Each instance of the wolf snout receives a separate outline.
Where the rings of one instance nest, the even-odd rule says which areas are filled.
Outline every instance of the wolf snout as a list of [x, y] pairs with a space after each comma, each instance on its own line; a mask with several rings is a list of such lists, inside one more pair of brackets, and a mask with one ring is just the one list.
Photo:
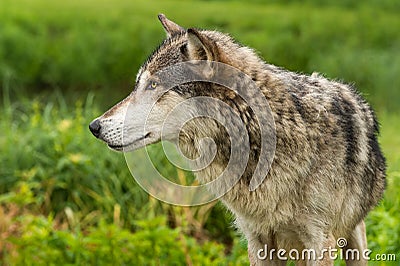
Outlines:
[[97, 138], [99, 137], [100, 133], [101, 126], [100, 125], [100, 120], [98, 119], [93, 120], [89, 125], [89, 128], [93, 135]]

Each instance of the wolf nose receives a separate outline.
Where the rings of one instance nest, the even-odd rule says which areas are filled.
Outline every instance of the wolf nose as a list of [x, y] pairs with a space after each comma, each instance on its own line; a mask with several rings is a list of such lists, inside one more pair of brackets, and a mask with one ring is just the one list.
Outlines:
[[100, 130], [101, 128], [99, 119], [96, 119], [94, 120], [89, 124], [89, 128], [92, 133], [95, 137], [99, 137], [100, 133]]

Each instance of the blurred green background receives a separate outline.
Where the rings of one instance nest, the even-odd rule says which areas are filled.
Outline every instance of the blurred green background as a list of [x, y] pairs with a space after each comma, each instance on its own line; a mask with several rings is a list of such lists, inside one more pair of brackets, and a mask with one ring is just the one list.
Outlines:
[[[0, 265], [171, 265], [248, 265], [246, 243], [232, 225], [232, 217], [218, 202], [195, 208], [169, 206], [149, 197], [135, 182], [129, 172], [122, 154], [115, 153], [91, 136], [87, 128], [90, 121], [129, 93], [133, 86], [136, 73], [141, 64], [166, 36], [157, 18], [157, 13], [163, 13], [183, 26], [214, 29], [229, 33], [241, 43], [254, 48], [266, 61], [297, 72], [310, 73], [317, 71], [331, 78], [354, 84], [374, 107], [381, 123], [381, 143], [388, 162], [388, 186], [383, 202], [366, 218], [369, 247], [376, 253], [397, 254], [397, 264], [400, 260], [400, 89], [400, 4], [399, 0], [331, 1], [270, 1], [254, 0], [243, 2], [226, 0], [212, 1], [77, 0], [63, 1], [37, 0], [0, 0], [0, 150]], [[152, 157], [166, 175], [184, 182], [188, 174], [171, 167], [159, 152], [160, 146], [151, 146]], [[370, 264], [386, 265], [391, 263], [374, 261]]]

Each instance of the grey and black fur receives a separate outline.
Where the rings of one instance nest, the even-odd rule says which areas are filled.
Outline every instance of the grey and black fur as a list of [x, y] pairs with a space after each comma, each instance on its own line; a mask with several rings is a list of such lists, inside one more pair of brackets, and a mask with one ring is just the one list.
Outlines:
[[[257, 259], [256, 252], [267, 244], [269, 249], [313, 249], [317, 251], [329, 247], [335, 247], [337, 238], [344, 237], [349, 242], [345, 248], [362, 250], [366, 248], [365, 226], [363, 220], [371, 209], [378, 204], [385, 188], [385, 159], [378, 144], [379, 125], [371, 108], [355, 89], [348, 85], [327, 79], [317, 73], [310, 76], [290, 72], [264, 62], [253, 50], [238, 44], [228, 35], [215, 31], [182, 28], [161, 14], [160, 18], [168, 37], [149, 58], [139, 71], [134, 91], [128, 97], [91, 123], [90, 127], [95, 136], [103, 140], [115, 150], [136, 149], [160, 140], [157, 125], [173, 106], [191, 97], [208, 96], [224, 101], [239, 114], [248, 131], [250, 146], [250, 158], [242, 178], [221, 200], [235, 216], [237, 225], [248, 241], [250, 264], [258, 265], [269, 264], [274, 265], [287, 264], [275, 257], [270, 262]], [[154, 130], [143, 136], [132, 136], [132, 140], [140, 139], [143, 144], [130, 143], [117, 134], [122, 132], [121, 114], [128, 104], [140, 105], [141, 99], [157, 92], [157, 88], [151, 91], [145, 89], [151, 81], [151, 75], [168, 66], [191, 60], [207, 60], [220, 62], [233, 66], [252, 78], [267, 99], [274, 117], [276, 130], [276, 150], [270, 170], [262, 184], [254, 191], [249, 191], [249, 181], [258, 161], [260, 142], [260, 128], [251, 109], [242, 98], [224, 87], [204, 82], [195, 82], [178, 86], [162, 96], [157, 102], [159, 117], [153, 120]], [[186, 124], [180, 133], [179, 141], [182, 148], [189, 157], [196, 157], [199, 152], [197, 146], [198, 140], [207, 136], [213, 138], [219, 148], [214, 161], [207, 168], [196, 173], [199, 182], [207, 182], [219, 175], [229, 160], [230, 143], [223, 128], [215, 121], [200, 118]], [[299, 261], [298, 264], [333, 265], [332, 261], [326, 256], [320, 261]], [[366, 260], [354, 261], [348, 260], [347, 265], [366, 265]], [[190, 108], [207, 108], [207, 106], [194, 106]], [[132, 135], [136, 134], [132, 128]]]

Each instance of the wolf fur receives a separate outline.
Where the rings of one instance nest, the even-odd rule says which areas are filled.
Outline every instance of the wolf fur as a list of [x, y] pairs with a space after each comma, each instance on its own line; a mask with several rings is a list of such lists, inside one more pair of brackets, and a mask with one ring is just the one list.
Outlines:
[[[220, 199], [235, 216], [235, 223], [247, 239], [250, 262], [254, 265], [273, 264], [287, 264], [274, 256], [261, 261], [257, 257], [257, 252], [268, 244], [268, 249], [313, 249], [317, 251], [336, 246], [336, 239], [343, 237], [348, 241], [346, 248], [363, 250], [367, 247], [364, 220], [365, 216], [381, 199], [385, 186], [385, 159], [380, 149], [377, 138], [379, 128], [375, 115], [371, 108], [355, 89], [348, 85], [327, 79], [315, 72], [310, 76], [294, 73], [264, 62], [253, 50], [237, 43], [228, 35], [215, 31], [183, 28], [160, 14], [159, 18], [167, 34], [167, 38], [148, 59], [139, 70], [134, 91], [128, 97], [91, 123], [90, 127], [93, 133], [115, 150], [136, 149], [160, 140], [160, 124], [168, 112], [177, 104], [191, 97], [208, 96], [222, 100], [237, 112], [245, 123], [248, 131], [251, 153], [245, 170], [239, 182]], [[154, 124], [151, 132], [144, 135], [133, 128], [127, 130], [132, 133], [122, 140], [123, 115], [128, 105], [138, 106], [136, 116], [140, 117], [141, 101], [152, 94], [157, 94], [157, 89], [147, 90], [153, 74], [168, 66], [190, 60], [205, 60], [221, 62], [234, 67], [252, 78], [267, 99], [272, 111], [276, 129], [276, 150], [270, 170], [262, 184], [254, 191], [249, 191], [249, 181], [258, 161], [260, 142], [260, 129], [251, 109], [241, 97], [219, 85], [202, 82], [195, 82], [177, 86], [160, 97], [155, 107], [157, 116], [147, 123]], [[198, 146], [199, 140], [205, 137], [212, 137], [219, 148], [214, 160], [207, 168], [196, 173], [199, 182], [208, 182], [220, 174], [229, 159], [229, 139], [221, 126], [209, 119], [199, 118], [186, 123], [179, 136], [179, 144], [186, 155], [195, 158], [199, 153]], [[334, 265], [326, 255], [321, 261], [299, 261], [298, 264]], [[366, 261], [348, 260], [347, 265], [366, 265]], [[137, 118], [139, 125], [143, 119]]]

